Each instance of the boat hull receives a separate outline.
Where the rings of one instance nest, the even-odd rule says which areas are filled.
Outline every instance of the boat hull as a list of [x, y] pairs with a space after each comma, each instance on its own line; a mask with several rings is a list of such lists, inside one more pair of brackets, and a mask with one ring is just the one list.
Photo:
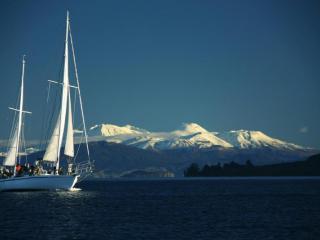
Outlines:
[[40, 190], [72, 190], [74, 186], [77, 182], [79, 176], [59, 175], [40, 175], [38, 176], [30, 176], [16, 177], [5, 179], [0, 179], [0, 191], [19, 191]]

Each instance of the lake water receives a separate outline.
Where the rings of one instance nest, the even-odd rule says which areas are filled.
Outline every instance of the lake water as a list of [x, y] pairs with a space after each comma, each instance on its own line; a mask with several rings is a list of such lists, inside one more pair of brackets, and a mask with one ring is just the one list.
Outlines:
[[148, 180], [92, 181], [84, 182], [79, 185], [83, 190], [79, 192], [12, 192], [0, 193], [0, 239], [104, 239], [108, 240], [125, 239], [162, 239], [233, 239], [291, 239], [320, 239], [320, 179], [301, 179], [261, 178], [245, 179], [237, 178], [235, 179], [196, 179], [174, 180]]

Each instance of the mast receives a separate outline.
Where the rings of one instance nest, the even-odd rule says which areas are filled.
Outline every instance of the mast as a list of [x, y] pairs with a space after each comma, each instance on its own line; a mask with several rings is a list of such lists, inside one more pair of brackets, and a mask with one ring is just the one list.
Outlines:
[[62, 91], [60, 111], [53, 133], [47, 148], [43, 159], [46, 161], [54, 162], [57, 170], [59, 169], [60, 155], [60, 151], [61, 147], [65, 128], [66, 114], [68, 98], [69, 90], [69, 67], [68, 42], [69, 20], [69, 12], [67, 11], [66, 29], [65, 42], [64, 65], [64, 70], [62, 87]]
[[[21, 139], [21, 135], [22, 117], [23, 110], [24, 94], [24, 84], [25, 66], [25, 57], [23, 54], [22, 67], [21, 85], [20, 96], [20, 101], [19, 112], [18, 123], [17, 138], [16, 153], [17, 154], [16, 157], [18, 157], [19, 150]], [[14, 170], [15, 172], [15, 167]]]
[[[32, 113], [23, 110], [24, 100], [24, 84], [25, 66], [26, 62], [25, 59], [25, 55], [23, 55], [22, 64], [22, 72], [21, 79], [20, 94], [19, 107], [18, 109], [12, 108], [8, 108], [10, 109], [18, 112], [18, 119], [17, 124], [15, 128], [13, 137], [10, 144], [9, 150], [5, 159], [3, 163], [3, 165], [7, 166], [15, 166], [19, 155], [19, 154], [21, 139], [22, 123], [23, 113]], [[16, 170], [15, 167], [14, 168], [14, 175], [16, 174]]]
[[66, 29], [65, 44], [64, 65], [63, 87], [62, 96], [61, 114], [60, 117], [61, 117], [60, 124], [59, 132], [60, 132], [59, 144], [57, 158], [56, 169], [59, 170], [60, 154], [60, 149], [62, 144], [63, 134], [65, 126], [66, 111], [67, 105], [67, 99], [69, 92], [69, 56], [68, 41], [69, 21], [69, 11], [67, 11]]

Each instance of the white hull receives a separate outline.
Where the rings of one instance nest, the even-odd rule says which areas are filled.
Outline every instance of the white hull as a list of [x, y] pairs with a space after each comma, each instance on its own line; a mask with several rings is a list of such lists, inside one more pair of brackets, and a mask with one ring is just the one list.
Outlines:
[[59, 175], [40, 175], [38, 176], [30, 176], [16, 177], [4, 179], [0, 179], [0, 191], [12, 191], [41, 190], [72, 190], [74, 186], [77, 182], [79, 176]]

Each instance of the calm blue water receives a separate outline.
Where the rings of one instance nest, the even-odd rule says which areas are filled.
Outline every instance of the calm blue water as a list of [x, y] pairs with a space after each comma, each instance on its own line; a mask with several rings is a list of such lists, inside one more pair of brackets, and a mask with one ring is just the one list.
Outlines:
[[320, 239], [320, 179], [218, 179], [194, 180], [185, 180], [95, 181], [81, 183], [82, 192], [40, 192], [0, 193], [0, 239], [110, 239], [193, 239], [278, 239]]

